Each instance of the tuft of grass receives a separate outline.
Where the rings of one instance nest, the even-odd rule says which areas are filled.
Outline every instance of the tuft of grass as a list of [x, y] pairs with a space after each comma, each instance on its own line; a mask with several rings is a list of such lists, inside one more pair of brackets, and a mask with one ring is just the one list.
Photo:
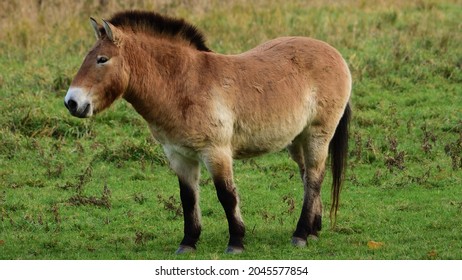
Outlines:
[[111, 192], [107, 186], [105, 184], [102, 194], [100, 198], [92, 196], [85, 196], [79, 193], [69, 198], [67, 201], [70, 205], [77, 206], [83, 206], [90, 205], [100, 207], [104, 207], [108, 209], [112, 208], [111, 207]]
[[161, 149], [158, 144], [152, 141], [147, 141], [140, 143], [135, 143], [128, 141], [124, 141], [121, 145], [113, 149], [106, 147], [103, 150], [103, 151], [96, 155], [95, 160], [106, 162], [112, 162], [120, 166], [123, 162], [130, 161], [139, 161], [143, 163], [147, 161], [156, 163], [162, 166], [167, 166], [167, 160]]

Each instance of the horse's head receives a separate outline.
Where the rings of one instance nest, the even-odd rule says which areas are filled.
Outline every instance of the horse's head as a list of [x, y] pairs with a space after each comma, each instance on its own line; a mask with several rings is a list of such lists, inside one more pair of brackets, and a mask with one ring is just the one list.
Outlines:
[[105, 21], [104, 20], [102, 28], [92, 17], [91, 22], [97, 38], [97, 42], [87, 55], [84, 60], [77, 74], [73, 80], [63, 102], [73, 116], [82, 118], [89, 117], [109, 107], [116, 99], [124, 94], [127, 89], [129, 77], [127, 66], [121, 53], [124, 34], [116, 27]]

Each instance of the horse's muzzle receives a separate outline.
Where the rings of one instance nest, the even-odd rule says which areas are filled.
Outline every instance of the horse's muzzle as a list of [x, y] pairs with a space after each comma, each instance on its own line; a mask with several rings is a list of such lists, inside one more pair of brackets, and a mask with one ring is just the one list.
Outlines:
[[76, 87], [71, 87], [68, 91], [66, 95], [64, 100], [64, 104], [71, 114], [76, 117], [83, 118], [90, 117], [92, 114], [92, 108], [91, 99], [88, 98], [88, 94], [86, 90]]
[[91, 107], [90, 103], [86, 103], [80, 106], [79, 105], [77, 102], [71, 99], [66, 102], [65, 100], [64, 103], [64, 104], [71, 114], [72, 115], [76, 117], [83, 118], [89, 117], [89, 114]]

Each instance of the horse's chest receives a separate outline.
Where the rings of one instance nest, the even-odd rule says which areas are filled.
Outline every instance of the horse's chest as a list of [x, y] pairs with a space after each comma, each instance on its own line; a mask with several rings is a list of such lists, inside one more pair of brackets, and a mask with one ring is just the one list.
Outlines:
[[168, 144], [163, 144], [163, 148], [166, 154], [170, 161], [172, 160], [172, 155], [178, 155], [182, 157], [183, 158], [187, 158], [197, 160], [199, 160], [199, 156], [198, 152], [190, 148], [183, 146], [171, 144], [166, 143]]
[[156, 140], [163, 146], [164, 150], [167, 154], [167, 156], [170, 154], [175, 153], [187, 158], [196, 159], [198, 158], [198, 154], [197, 150], [184, 144], [177, 141], [169, 135], [164, 130], [160, 129], [154, 125], [150, 125], [151, 133]]

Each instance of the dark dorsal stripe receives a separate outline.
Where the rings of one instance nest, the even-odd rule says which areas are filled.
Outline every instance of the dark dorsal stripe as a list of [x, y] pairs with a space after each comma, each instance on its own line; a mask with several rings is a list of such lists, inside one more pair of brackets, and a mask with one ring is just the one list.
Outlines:
[[108, 21], [116, 27], [129, 28], [135, 32], [143, 32], [154, 35], [170, 36], [173, 38], [180, 38], [188, 42], [197, 49], [201, 51], [211, 51], [205, 44], [205, 37], [196, 27], [183, 20], [161, 15], [155, 12], [137, 11], [124, 11], [116, 14]]

